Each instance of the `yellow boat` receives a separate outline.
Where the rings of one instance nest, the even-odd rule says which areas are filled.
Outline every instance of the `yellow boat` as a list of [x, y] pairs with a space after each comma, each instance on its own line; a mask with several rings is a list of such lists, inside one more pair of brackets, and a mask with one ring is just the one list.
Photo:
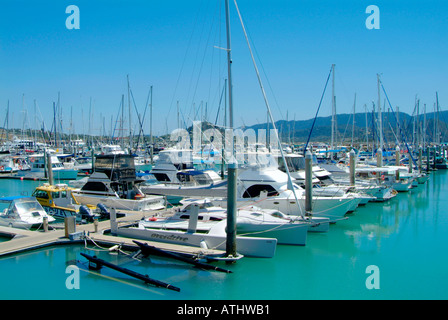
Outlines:
[[82, 205], [77, 201], [72, 192], [75, 188], [70, 187], [66, 184], [59, 184], [51, 185], [45, 182], [43, 185], [36, 187], [36, 188], [32, 195], [42, 206], [46, 212], [56, 218], [62, 218], [73, 216], [80, 218], [93, 217], [92, 211], [96, 209], [96, 206], [88, 205]]

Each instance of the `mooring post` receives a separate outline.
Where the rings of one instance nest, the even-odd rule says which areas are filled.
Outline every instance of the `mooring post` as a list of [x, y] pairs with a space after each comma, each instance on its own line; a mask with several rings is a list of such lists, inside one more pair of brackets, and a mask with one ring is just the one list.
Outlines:
[[44, 232], [48, 232], [48, 217], [46, 216], [44, 217], [43, 218], [43, 228]]
[[434, 146], [433, 149], [433, 168], [435, 171], [436, 167], [436, 146]]
[[64, 218], [65, 230], [65, 237], [68, 238], [70, 234], [75, 233], [76, 229], [76, 220], [75, 216], [69, 216], [71, 217], [66, 217]]
[[395, 163], [396, 161], [396, 166], [399, 166], [400, 164], [400, 149], [399, 145], [397, 145], [395, 151], [395, 158], [396, 156]]
[[198, 219], [199, 211], [199, 207], [197, 204], [193, 204], [195, 205], [192, 205], [192, 208], [189, 219], [187, 233], [195, 233], [197, 228]]
[[110, 219], [111, 231], [113, 234], [117, 232], [118, 228], [118, 223], [116, 219], [117, 219], [116, 209], [113, 206], [110, 210]]
[[419, 156], [418, 160], [419, 158], [418, 163], [418, 170], [420, 174], [422, 171], [422, 147], [419, 147], [419, 151], [418, 158]]
[[383, 155], [382, 150], [383, 149], [379, 148], [377, 150], [377, 167], [382, 167], [383, 165]]
[[350, 185], [354, 186], [355, 184], [356, 163], [356, 154], [353, 148], [350, 152], [350, 163], [349, 161], [350, 166], [349, 171], [350, 169]]
[[312, 212], [312, 156], [311, 152], [307, 149], [305, 156], [305, 211], [307, 215]]

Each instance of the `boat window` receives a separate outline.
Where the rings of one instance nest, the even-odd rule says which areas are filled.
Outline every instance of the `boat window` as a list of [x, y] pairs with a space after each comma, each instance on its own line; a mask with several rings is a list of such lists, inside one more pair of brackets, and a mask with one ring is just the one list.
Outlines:
[[60, 197], [60, 193], [58, 192], [52, 192], [52, 198], [55, 199]]
[[199, 203], [199, 208], [202, 209], [213, 207], [213, 204], [210, 202], [204, 202], [200, 204]]
[[40, 209], [37, 206], [38, 203], [36, 202], [18, 202], [20, 203], [16, 203], [16, 208], [18, 212], [22, 214], [31, 211]]
[[176, 175], [178, 179], [181, 183], [185, 183], [190, 182], [192, 181], [191, 176], [184, 174], [180, 173], [176, 173], [178, 174]]
[[41, 215], [39, 212], [35, 211], [33, 211], [32, 214], [33, 217], [40, 217]]
[[210, 216], [209, 220], [212, 221], [222, 221], [222, 218], [211, 216]]
[[42, 190], [35, 190], [32, 195], [34, 197], [38, 198], [49, 199], [49, 197], [47, 193], [48, 192], [46, 192]]
[[67, 192], [68, 191], [65, 190], [61, 191], [61, 198], [67, 198]]
[[81, 190], [88, 191], [107, 191], [107, 187], [104, 183], [98, 182], [94, 182], [90, 181], [92, 182], [87, 182], [81, 189]]
[[253, 185], [246, 189], [246, 190], [243, 195], [243, 198], [248, 198], [259, 197], [261, 192], [264, 191], [266, 191], [268, 196], [273, 196], [278, 194], [278, 192], [270, 185]]
[[283, 218], [283, 214], [281, 212], [277, 211], [275, 213], [274, 211], [271, 215], [271, 216], [279, 218]]
[[153, 173], [156, 179], [160, 182], [170, 182], [170, 180], [167, 174], [161, 173]]

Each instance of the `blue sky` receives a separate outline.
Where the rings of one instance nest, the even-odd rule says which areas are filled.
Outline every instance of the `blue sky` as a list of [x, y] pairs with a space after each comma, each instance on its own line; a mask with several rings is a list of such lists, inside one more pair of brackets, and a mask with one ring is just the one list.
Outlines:
[[[110, 133], [119, 113], [121, 95], [125, 95], [125, 116], [128, 121], [127, 74], [138, 111], [143, 114], [150, 86], [153, 86], [153, 134], [170, 133], [177, 125], [177, 100], [180, 108], [180, 119], [189, 125], [207, 109], [207, 120], [215, 122], [222, 90], [226, 76], [225, 52], [215, 47], [225, 47], [224, 0], [158, 1], [149, 0], [109, 1], [88, 0], [46, 1], [0, 1], [0, 109], [3, 115], [10, 100], [10, 127], [40, 127], [42, 121], [50, 128], [53, 115], [53, 102], [57, 102], [59, 91], [61, 100], [63, 128], [67, 132], [72, 113], [75, 133], [88, 133], [90, 112], [92, 134], [99, 134], [104, 122], [106, 132]], [[356, 110], [363, 113], [365, 103], [371, 111], [373, 101], [377, 101], [376, 73], [380, 73], [393, 107], [412, 115], [416, 94], [420, 100], [432, 112], [437, 90], [441, 109], [446, 110], [448, 74], [448, 17], [448, 3], [444, 1], [389, 1], [257, 0], [237, 0], [251, 39], [275, 119], [303, 120], [314, 117], [331, 64], [336, 64], [337, 113], [351, 113], [355, 92], [357, 96]], [[235, 125], [250, 125], [266, 121], [266, 110], [234, 5], [230, 0], [231, 15]], [[380, 9], [380, 30], [368, 30], [364, 24], [368, 16], [364, 11], [371, 3]], [[68, 5], [78, 5], [80, 12], [80, 30], [67, 30], [65, 23], [68, 15], [65, 10]], [[319, 116], [331, 115], [331, 91], [329, 86]], [[133, 104], [132, 122], [135, 131], [139, 127]], [[143, 131], [149, 134], [149, 109]], [[217, 122], [222, 122], [223, 109]], [[24, 119], [24, 108], [29, 116]], [[0, 126], [5, 121], [0, 116]], [[35, 114], [34, 101], [38, 104]]]

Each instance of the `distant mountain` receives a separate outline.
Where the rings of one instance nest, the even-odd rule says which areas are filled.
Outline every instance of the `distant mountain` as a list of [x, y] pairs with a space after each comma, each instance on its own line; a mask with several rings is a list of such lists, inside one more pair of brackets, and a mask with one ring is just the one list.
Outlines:
[[[422, 132], [426, 132], [426, 141], [434, 141], [434, 131], [437, 113], [432, 112], [426, 114], [426, 130], [423, 129], [424, 123], [424, 115], [420, 115], [417, 122], [417, 117], [413, 117], [406, 113], [400, 112], [397, 115], [390, 112], [386, 112], [382, 114], [383, 137], [385, 143], [395, 143], [397, 136], [401, 143], [403, 135], [407, 143], [413, 142], [414, 123], [413, 119], [415, 118], [415, 133]], [[302, 120], [290, 121], [280, 120], [275, 123], [282, 141], [296, 143], [306, 142], [315, 119]], [[359, 143], [365, 143], [366, 139], [366, 128], [367, 126], [369, 142], [378, 138], [379, 129], [378, 113], [355, 113], [355, 119], [354, 142]], [[353, 118], [353, 114], [338, 114], [335, 123], [337, 130], [337, 136], [334, 140], [338, 143], [350, 143], [352, 138]], [[331, 138], [332, 116], [326, 117], [316, 117], [310, 141], [329, 142]], [[442, 143], [447, 140], [448, 111], [440, 111], [438, 114], [439, 122], [438, 126]], [[245, 129], [267, 129], [268, 127], [266, 123], [259, 124], [245, 127]], [[398, 117], [399, 127], [397, 130], [397, 118]], [[272, 129], [273, 127], [270, 123], [268, 128]]]

